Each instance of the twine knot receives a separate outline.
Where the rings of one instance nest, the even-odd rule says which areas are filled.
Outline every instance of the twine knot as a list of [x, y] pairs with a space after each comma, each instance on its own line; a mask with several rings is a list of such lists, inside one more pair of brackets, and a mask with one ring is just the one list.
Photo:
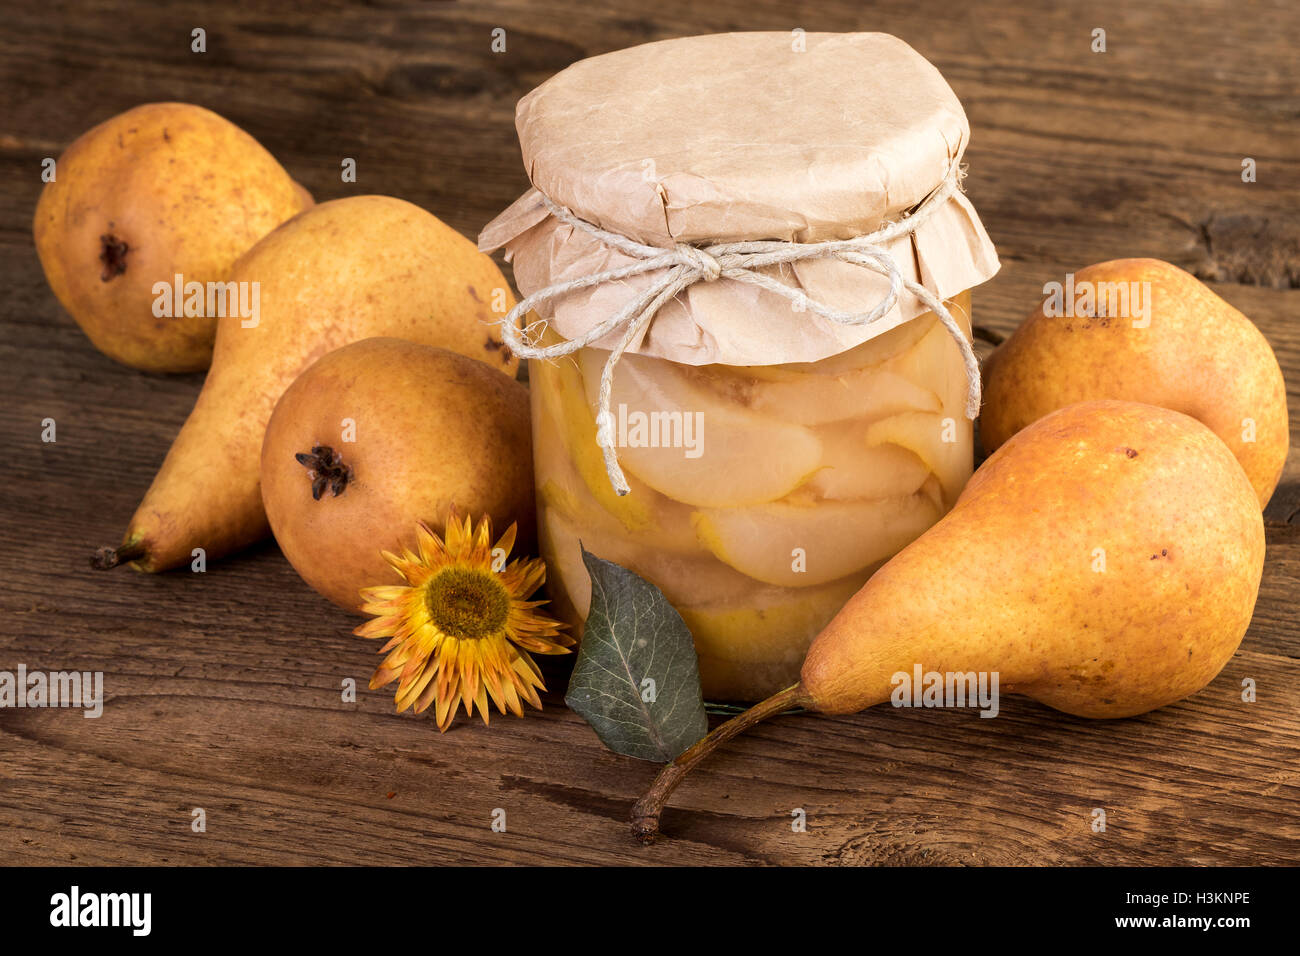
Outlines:
[[[598, 394], [597, 437], [612, 487], [621, 496], [630, 490], [615, 451], [614, 420], [610, 410], [613, 372], [622, 356], [665, 304], [696, 282], [711, 282], [724, 278], [756, 285], [790, 301], [796, 310], [810, 312], [841, 325], [870, 325], [891, 312], [902, 289], [907, 289], [938, 317], [960, 348], [968, 381], [966, 416], [973, 420], [978, 414], [981, 398], [980, 369], [971, 344], [942, 301], [921, 284], [905, 278], [883, 245], [911, 233], [958, 190], [965, 171], [955, 162], [942, 184], [910, 213], [870, 234], [852, 239], [804, 243], [775, 240], [717, 243], [704, 246], [678, 242], [671, 248], [642, 244], [620, 234], [601, 229], [542, 195], [542, 202], [558, 221], [589, 235], [635, 261], [630, 264], [548, 286], [520, 300], [501, 323], [503, 340], [515, 354], [525, 358], [552, 359], [569, 355], [616, 332], [622, 332], [603, 367]], [[585, 288], [649, 273], [660, 274], [646, 289], [634, 295], [614, 313], [575, 338], [542, 348], [525, 339], [531, 329], [519, 329], [519, 319], [541, 304]], [[831, 256], [887, 277], [890, 290], [866, 313], [833, 309], [762, 271], [766, 267]]]
[[683, 264], [699, 272], [703, 281], [710, 282], [717, 280], [722, 275], [722, 267], [717, 258], [702, 248], [688, 243], [678, 243], [675, 248]]

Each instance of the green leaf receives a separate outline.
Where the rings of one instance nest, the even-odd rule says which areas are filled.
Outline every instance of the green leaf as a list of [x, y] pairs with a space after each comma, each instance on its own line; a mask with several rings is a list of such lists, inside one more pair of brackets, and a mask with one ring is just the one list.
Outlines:
[[707, 724], [693, 639], [682, 618], [654, 585], [627, 569], [582, 550], [582, 556], [592, 582], [591, 604], [575, 666], [566, 694], [566, 704], [586, 719], [607, 748], [630, 757], [668, 763], [706, 734]]

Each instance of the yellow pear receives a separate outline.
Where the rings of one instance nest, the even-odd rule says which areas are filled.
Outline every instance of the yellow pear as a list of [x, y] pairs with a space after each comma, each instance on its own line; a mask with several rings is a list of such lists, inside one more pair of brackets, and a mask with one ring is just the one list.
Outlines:
[[278, 399], [299, 374], [324, 354], [361, 339], [384, 335], [441, 347], [481, 361], [513, 378], [519, 362], [501, 341], [499, 323], [515, 302], [499, 269], [468, 240], [419, 207], [385, 196], [359, 196], [316, 205], [268, 235], [233, 266], [231, 279], [259, 284], [260, 314], [255, 321], [224, 320], [219, 327], [212, 367], [196, 403], [116, 550], [101, 549], [93, 564], [103, 569], [128, 560], [137, 570], [158, 571], [193, 561], [195, 548], [211, 559], [251, 544], [269, 532], [259, 487], [259, 457], [266, 426]]
[[926, 671], [999, 671], [1002, 690], [1027, 695], [1061, 710], [1085, 717], [1122, 717], [1142, 713], [1189, 696], [1214, 678], [1236, 649], [1251, 619], [1264, 563], [1263, 521], [1243, 471], [1224, 444], [1205, 426], [1179, 413], [1138, 403], [1101, 401], [1077, 404], [1048, 415], [1014, 437], [977, 471], [948, 515], [879, 570], [816, 639], [802, 669], [802, 688], [816, 710], [847, 713], [890, 699], [893, 675], [920, 663]]
[[476, 522], [488, 515], [498, 530], [517, 524], [519, 548], [529, 551], [536, 540], [528, 389], [512, 378], [454, 352], [394, 338], [375, 337], [351, 344], [327, 354], [299, 376], [280, 398], [268, 425], [261, 451], [261, 494], [274, 536], [286, 558], [311, 587], [346, 610], [359, 610], [359, 589], [398, 581], [381, 553], [417, 549], [416, 525], [422, 521], [441, 534], [452, 509]]
[[1077, 272], [1073, 281], [1074, 294], [1049, 295], [988, 360], [980, 431], [985, 448], [991, 452], [1025, 426], [1056, 409], [1093, 399], [1117, 399], [1144, 402], [1183, 412], [1205, 423], [1230, 447], [1243, 466], [1263, 508], [1278, 483], [1288, 451], [1289, 429], [1285, 387], [1276, 356], [1256, 325], [1189, 273], [1155, 259], [1124, 259], [1095, 264]]
[[[208, 309], [207, 283], [224, 283], [233, 261], [272, 229], [311, 204], [310, 197], [254, 138], [217, 114], [187, 103], [157, 103], [139, 106], [102, 123], [78, 138], [55, 163], [54, 178], [43, 187], [34, 218], [35, 244], [51, 290], [97, 348], [115, 361], [152, 372], [187, 372], [209, 367], [221, 303], [214, 295]], [[201, 299], [185, 295], [178, 310], [171, 289], [180, 275], [182, 292], [202, 287]]]
[[1210, 682], [1235, 652], [1251, 620], [1263, 569], [1265, 540], [1258, 499], [1233, 453], [1206, 426], [1178, 412], [1136, 402], [1083, 402], [1049, 414], [1015, 435], [976, 472], [950, 512], [877, 571], [812, 642], [797, 683], [716, 730], [670, 764], [634, 812], [634, 831], [645, 841], [653, 838], [664, 801], [686, 772], [720, 743], [754, 723], [793, 705], [831, 714], [851, 713], [892, 699], [902, 677], [923, 673], [998, 676], [1000, 692], [1023, 694], [1068, 713], [1097, 719], [1137, 715], [1187, 697]]
[[305, 210], [315, 205], [315, 199], [309, 190], [299, 182], [294, 180], [293, 184], [295, 192], [299, 199], [301, 208]]

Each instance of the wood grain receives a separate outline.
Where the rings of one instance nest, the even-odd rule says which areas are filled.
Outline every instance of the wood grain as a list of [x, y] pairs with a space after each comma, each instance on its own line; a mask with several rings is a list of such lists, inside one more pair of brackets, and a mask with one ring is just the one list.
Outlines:
[[[6, 291], [0, 328], [0, 435], [7, 458], [0, 514], [0, 668], [103, 670], [109, 699], [100, 720], [61, 710], [0, 710], [0, 863], [82, 863], [1027, 864], [1300, 863], [1300, 635], [1300, 466], [1293, 455], [1267, 516], [1269, 557], [1253, 628], [1221, 676], [1195, 698], [1138, 719], [1083, 722], [1013, 698], [991, 722], [968, 712], [875, 711], [850, 717], [784, 716], [736, 742], [681, 787], [664, 822], [671, 839], [649, 849], [631, 845], [624, 820], [656, 767], [610, 754], [553, 693], [543, 714], [437, 730], [429, 720], [394, 716], [388, 696], [364, 690], [377, 648], [348, 634], [353, 622], [305, 588], [271, 543], [197, 573], [92, 575], [87, 554], [117, 539], [200, 387], [200, 376], [149, 377], [115, 365], [92, 348], [47, 290], [29, 236], [41, 164], [91, 125], [143, 101], [185, 99], [216, 109], [255, 135], [320, 199], [377, 191], [416, 201], [470, 236], [526, 187], [512, 124], [515, 100], [572, 60], [648, 40], [729, 29], [884, 30], [905, 38], [944, 72], [972, 119], [969, 191], [1002, 255], [1003, 271], [975, 294], [976, 321], [1006, 332], [1036, 305], [1043, 283], [1096, 260], [1149, 254], [1193, 268], [1264, 329], [1288, 375], [1293, 422], [1300, 407], [1300, 137], [1299, 8], [1284, 0], [1211, 3], [899, 0], [792, 5], [775, 2], [578, 2], [193, 4], [123, 0], [11, 7], [0, 27], [0, 78], [7, 102], [0, 137], [0, 270]], [[358, 183], [338, 181], [343, 157], [357, 159]], [[207, 29], [208, 53], [190, 53], [190, 30]], [[58, 442], [39, 441], [44, 417], [58, 421]], [[1258, 182], [1241, 182], [1242, 158], [1258, 161]], [[490, 52], [491, 29], [507, 30], [507, 52]], [[355, 704], [340, 699], [346, 677], [363, 687]], [[791, 832], [791, 809], [807, 811], [808, 832]], [[1244, 677], [1258, 682], [1258, 702], [1240, 701]], [[1089, 51], [1096, 27], [1107, 30], [1107, 53]], [[1107, 809], [1107, 832], [1090, 830], [1094, 807]], [[507, 810], [507, 833], [491, 831], [493, 809]], [[192, 809], [206, 810], [207, 832], [191, 832]]]

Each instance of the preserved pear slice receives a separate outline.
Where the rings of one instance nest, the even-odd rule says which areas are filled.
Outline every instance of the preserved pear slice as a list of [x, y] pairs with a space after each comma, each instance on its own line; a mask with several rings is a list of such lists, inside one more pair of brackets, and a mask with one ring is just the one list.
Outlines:
[[803, 425], [815, 425], [846, 420], [874, 421], [890, 415], [915, 411], [939, 412], [943, 407], [940, 396], [930, 389], [914, 384], [914, 379], [900, 374], [890, 367], [897, 359], [885, 364], [835, 376], [807, 375], [796, 381], [773, 382], [755, 382], [743, 402], [756, 413], [778, 416]]
[[[937, 477], [942, 487], [945, 507], [950, 509], [973, 472], [973, 451], [970, 435], [972, 425], [959, 412], [949, 416], [939, 414], [915, 413], [895, 416], [870, 425], [867, 430], [867, 443], [872, 446], [891, 444], [903, 447], [918, 456]], [[953, 437], [951, 441], [943, 440], [949, 436]]]
[[700, 542], [722, 561], [756, 580], [787, 587], [807, 587], [830, 582], [891, 556], [926, 530], [942, 515], [930, 496], [919, 493], [864, 501], [824, 501], [816, 504], [775, 502], [755, 507], [699, 510], [693, 519]]
[[544, 514], [541, 524], [548, 566], [548, 582], [561, 582], [568, 599], [584, 618], [589, 608], [591, 590], [590, 579], [582, 562], [580, 545], [593, 554], [637, 573], [658, 587], [675, 607], [695, 605], [735, 596], [738, 601], [753, 591], [756, 583], [702, 550], [689, 554], [660, 551], [630, 542], [626, 538], [600, 534], [555, 512]]
[[[911, 349], [880, 366], [880, 370], [888, 370], [911, 381], [923, 381], [930, 385], [942, 399], [942, 408], [959, 419], [965, 422], [964, 409], [968, 387], [958, 347], [948, 330], [936, 320], [923, 337]], [[954, 312], [954, 316], [969, 336], [969, 330], [963, 313]], [[939, 409], [915, 409], [919, 411], [936, 411]]]
[[[550, 473], [539, 462], [549, 445], [560, 443], [587, 490], [603, 511], [617, 518], [630, 532], [650, 531], [655, 524], [647, 494], [637, 494], [637, 482], [629, 477], [632, 494], [619, 497], [610, 484], [601, 453], [595, 442], [596, 429], [593, 412], [587, 404], [580, 373], [573, 358], [564, 358], [551, 363], [539, 361], [531, 362], [529, 367], [535, 422], [535, 450], [539, 463], [536, 469], [539, 479]], [[548, 465], [558, 460], [558, 456], [547, 455]]]
[[[885, 339], [905, 331], [908, 337], [897, 339], [885, 358], [870, 364], [849, 367], [830, 374], [822, 371], [773, 377], [756, 374], [715, 376], [715, 380], [724, 384], [729, 398], [759, 413], [772, 414], [798, 424], [815, 425], [850, 419], [873, 421], [904, 412], [939, 412], [945, 408], [945, 396], [917, 383], [948, 383], [958, 349], [946, 327], [929, 312], [877, 338]], [[843, 356], [835, 356], [808, 368], [836, 365]], [[867, 349], [879, 340], [874, 338], [852, 352]], [[964, 313], [953, 305], [959, 322], [964, 321]], [[801, 366], [780, 366], [787, 371]]]
[[[624, 469], [671, 499], [696, 506], [715, 507], [752, 505], [781, 499], [821, 466], [821, 441], [807, 428], [749, 412], [714, 392], [691, 383], [677, 364], [636, 355], [623, 355], [614, 373], [611, 403], [618, 454]], [[587, 348], [579, 356], [588, 402], [596, 403], [601, 372], [608, 352]]]
[[[691, 507], [667, 499], [632, 476], [628, 478], [631, 493], [626, 496], [617, 496], [610, 485], [600, 456], [570, 455], [567, 443], [561, 436], [563, 428], [573, 428], [569, 420], [559, 426], [545, 407], [534, 411], [534, 452], [538, 499], [542, 510], [557, 508], [568, 518], [603, 532], [626, 535], [646, 547], [680, 551], [694, 551], [699, 547], [690, 521]], [[594, 425], [586, 440], [594, 449]]]
[[[537, 494], [542, 507], [555, 509], [565, 517], [598, 534], [620, 535], [642, 547], [682, 553], [698, 551], [699, 545], [691, 524], [689, 508], [655, 495], [658, 500], [651, 506], [652, 523], [642, 530], [631, 531], [598, 506], [580, 481], [568, 480], [567, 474], [553, 470], [545, 473], [549, 476], [538, 484]], [[644, 488], [631, 494], [656, 494]]]
[[836, 376], [874, 366], [908, 350], [928, 331], [930, 325], [938, 321], [933, 313], [924, 313], [847, 351], [816, 362], [791, 363], [769, 366], [741, 366], [731, 367], [737, 373], [771, 381], [797, 380], [806, 375]]
[[804, 488], [820, 498], [846, 500], [879, 498], [911, 494], [919, 489], [932, 473], [930, 468], [913, 452], [897, 444], [868, 444], [865, 427], [853, 424], [824, 427], [817, 432], [823, 443], [823, 467], [811, 477]]

